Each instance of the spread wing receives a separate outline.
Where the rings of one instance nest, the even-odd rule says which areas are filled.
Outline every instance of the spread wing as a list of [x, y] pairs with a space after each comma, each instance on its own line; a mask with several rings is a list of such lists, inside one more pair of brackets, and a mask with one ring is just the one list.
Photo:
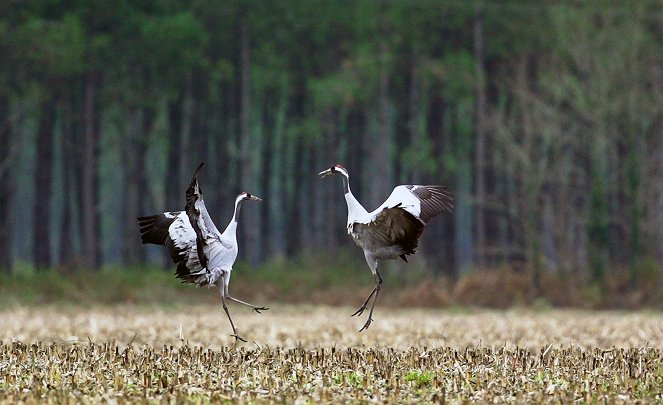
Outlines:
[[204, 246], [208, 244], [208, 238], [212, 238], [219, 239], [220, 234], [210, 217], [204, 202], [202, 192], [197, 180], [197, 174], [205, 163], [201, 163], [195, 171], [190, 184], [186, 192], [186, 202], [185, 211], [196, 236], [196, 250], [199, 262], [202, 267], [206, 268], [208, 263], [208, 259], [205, 254], [204, 250]]
[[169, 234], [169, 229], [175, 220], [175, 218], [182, 212], [167, 212], [156, 215], [139, 217], [138, 221], [141, 238], [143, 244], [148, 244], [166, 245]]
[[382, 247], [388, 247], [399, 246], [405, 254], [413, 254], [427, 222], [434, 217], [444, 212], [452, 209], [453, 196], [445, 186], [433, 185], [398, 185], [392, 192], [385, 202], [368, 216], [369, 220], [365, 222], [354, 222], [354, 232], [363, 233], [365, 238], [369, 238]]
[[435, 216], [445, 212], [450, 212], [453, 208], [453, 196], [446, 186], [438, 185], [406, 185], [405, 187], [419, 200], [420, 206], [420, 212], [418, 218], [426, 223]]
[[[197, 235], [185, 211], [167, 212], [138, 218], [141, 235], [143, 243], [150, 243], [166, 246], [171, 258], [177, 265], [176, 276], [186, 282], [194, 283], [198, 285], [204, 285], [215, 282], [214, 278], [200, 260], [197, 243]], [[216, 239], [210, 239], [204, 247], [204, 257], [209, 259], [209, 261], [222, 268], [231, 268], [237, 254], [236, 250], [229, 249]]]
[[453, 197], [450, 191], [445, 186], [437, 185], [398, 185], [392, 192], [385, 202], [371, 214], [375, 217], [386, 208], [392, 208], [398, 206], [410, 213], [423, 222], [424, 224], [434, 217], [444, 212], [451, 211], [453, 207]]
[[138, 217], [138, 221], [141, 234], [142, 242], [166, 246], [170, 256], [174, 263], [178, 265], [176, 274], [182, 279], [181, 275], [204, 270], [198, 258], [196, 241], [197, 241], [196, 233], [193, 228], [186, 213], [182, 211], [175, 212], [167, 212], [150, 216]]

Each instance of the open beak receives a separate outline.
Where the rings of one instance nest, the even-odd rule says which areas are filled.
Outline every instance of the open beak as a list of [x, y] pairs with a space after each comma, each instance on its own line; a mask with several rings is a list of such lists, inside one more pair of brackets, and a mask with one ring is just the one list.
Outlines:
[[328, 176], [332, 174], [333, 174], [330, 167], [330, 169], [327, 169], [319, 173], [320, 178], [323, 178]]
[[262, 199], [261, 198], [254, 195], [250, 195], [252, 196], [248, 199], [252, 200], [257, 201], [262, 201]]

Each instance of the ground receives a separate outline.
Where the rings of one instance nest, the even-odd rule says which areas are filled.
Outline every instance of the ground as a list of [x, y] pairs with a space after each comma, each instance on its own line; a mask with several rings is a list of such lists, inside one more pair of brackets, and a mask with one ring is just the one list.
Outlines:
[[294, 401], [307, 402], [360, 400], [371, 402], [461, 400], [485, 401], [504, 400], [663, 400], [663, 313], [657, 312], [544, 311], [376, 309], [373, 325], [365, 332], [357, 333], [364, 320], [350, 317], [353, 307], [276, 306], [261, 314], [230, 306], [240, 333], [250, 342], [234, 345], [228, 322], [219, 306], [119, 306], [90, 308], [57, 305], [51, 306], [18, 307], [0, 312], [0, 401], [32, 400], [61, 402], [80, 396], [94, 402], [133, 399], [180, 400]]

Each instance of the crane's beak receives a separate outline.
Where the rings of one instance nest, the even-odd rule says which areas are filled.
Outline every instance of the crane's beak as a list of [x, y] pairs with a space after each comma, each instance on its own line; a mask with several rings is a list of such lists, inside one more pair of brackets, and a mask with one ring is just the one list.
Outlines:
[[327, 169], [319, 173], [320, 178], [323, 178], [328, 176], [332, 174], [333, 174], [330, 167], [330, 169]]
[[250, 195], [252, 196], [248, 199], [255, 201], [262, 201], [262, 199], [261, 198], [254, 195]]

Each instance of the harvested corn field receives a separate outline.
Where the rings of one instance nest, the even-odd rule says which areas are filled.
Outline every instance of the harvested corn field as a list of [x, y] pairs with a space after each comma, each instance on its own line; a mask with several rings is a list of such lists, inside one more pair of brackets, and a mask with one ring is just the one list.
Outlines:
[[63, 402], [84, 399], [91, 401], [155, 400], [160, 401], [236, 400], [240, 402], [270, 401], [287, 402], [365, 401], [374, 402], [460, 400], [486, 401], [501, 400], [612, 400], [663, 399], [663, 315], [656, 313], [627, 313], [559, 311], [471, 311], [463, 313], [428, 310], [384, 310], [375, 314], [376, 320], [367, 332], [356, 333], [362, 322], [348, 316], [351, 308], [277, 307], [261, 315], [235, 310], [239, 331], [251, 342], [233, 346], [227, 321], [217, 306], [190, 306], [165, 309], [119, 307], [90, 309], [51, 307], [6, 310], [0, 314], [0, 340], [0, 400], [6, 402], [24, 400]]

